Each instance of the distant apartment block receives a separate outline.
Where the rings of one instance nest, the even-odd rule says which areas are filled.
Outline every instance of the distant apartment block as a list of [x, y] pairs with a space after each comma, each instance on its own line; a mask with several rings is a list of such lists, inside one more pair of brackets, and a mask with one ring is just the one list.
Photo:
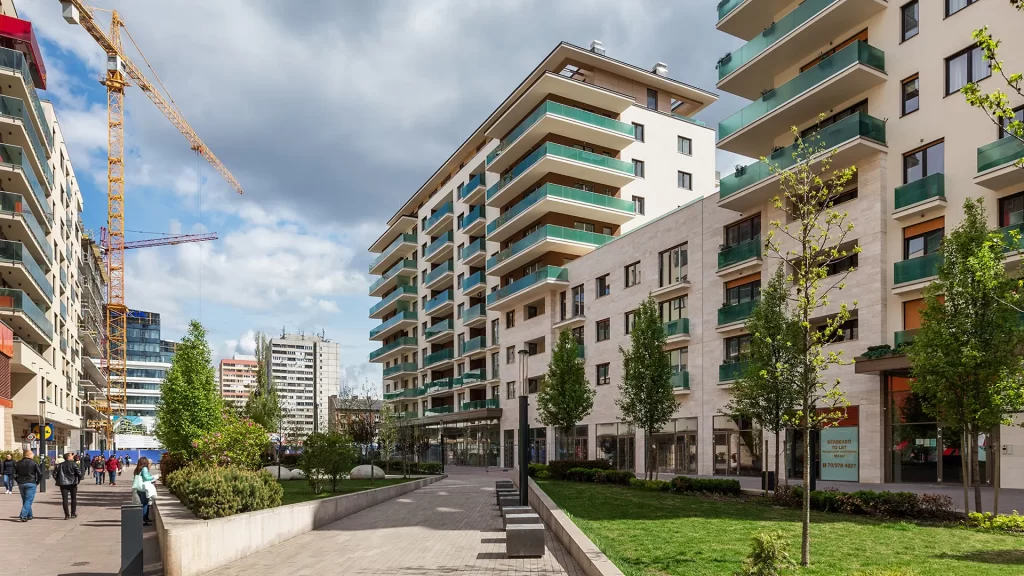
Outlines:
[[328, 429], [328, 399], [330, 395], [337, 394], [340, 388], [340, 363], [338, 343], [320, 336], [287, 334], [270, 340], [271, 355], [270, 374], [276, 386], [284, 415], [282, 427], [288, 443], [299, 443], [311, 433]]
[[219, 380], [219, 390], [222, 398], [226, 404], [239, 409], [244, 407], [249, 396], [257, 385], [258, 364], [254, 356], [235, 355], [230, 359], [221, 359], [218, 372]]

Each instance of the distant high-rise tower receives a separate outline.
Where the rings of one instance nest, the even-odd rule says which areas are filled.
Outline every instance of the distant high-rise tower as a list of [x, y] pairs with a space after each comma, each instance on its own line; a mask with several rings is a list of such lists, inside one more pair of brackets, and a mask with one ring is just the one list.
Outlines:
[[270, 374], [277, 387], [284, 416], [282, 426], [287, 442], [300, 441], [311, 433], [327, 430], [328, 397], [339, 393], [340, 381], [339, 344], [318, 336], [286, 334], [279, 338], [271, 339], [271, 357]]
[[257, 374], [258, 364], [254, 356], [235, 355], [230, 359], [221, 359], [218, 373], [219, 381], [219, 388], [221, 396], [226, 403], [239, 408], [244, 407], [250, 394], [257, 384]]

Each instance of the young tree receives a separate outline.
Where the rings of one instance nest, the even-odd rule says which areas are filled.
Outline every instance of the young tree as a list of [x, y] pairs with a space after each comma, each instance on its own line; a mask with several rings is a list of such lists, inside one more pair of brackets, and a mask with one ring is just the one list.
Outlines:
[[579, 422], [591, 412], [596, 393], [587, 380], [584, 365], [579, 356], [579, 345], [571, 331], [563, 328], [552, 351], [544, 385], [539, 391], [537, 401], [538, 419], [546, 426], [553, 426], [562, 433], [562, 438], [566, 438]]
[[303, 471], [310, 487], [317, 495], [323, 492], [325, 479], [331, 482], [331, 492], [337, 492], [338, 484], [345, 474], [349, 473], [356, 459], [351, 439], [339, 432], [318, 432], [310, 434], [305, 440], [303, 452], [298, 461], [299, 469]]
[[[1018, 353], [1024, 341], [1018, 314], [1022, 304], [1017, 282], [1007, 275], [1003, 261], [1006, 250], [1018, 243], [1007, 244], [1001, 231], [988, 229], [983, 199], [964, 201], [965, 219], [943, 240], [940, 250], [942, 257], [937, 280], [926, 289], [922, 323], [908, 352], [913, 371], [912, 390], [921, 397], [925, 410], [937, 419], [962, 432], [962, 478], [965, 514], [969, 512], [968, 479], [973, 478], [976, 512], [982, 511], [978, 454], [978, 439], [1009, 420], [1010, 415], [1024, 410], [1024, 388], [1021, 384], [1022, 360]], [[998, 449], [990, 451], [990, 464], [998, 457]]]
[[775, 435], [775, 476], [778, 483], [780, 464], [780, 439], [788, 424], [787, 416], [791, 416], [800, 401], [799, 384], [795, 376], [799, 358], [797, 343], [800, 338], [800, 326], [788, 315], [789, 291], [784, 268], [780, 265], [766, 287], [762, 289], [759, 303], [746, 323], [747, 330], [753, 336], [747, 358], [747, 368], [730, 389], [731, 399], [723, 411], [726, 415], [740, 415], [755, 421], [762, 429]]
[[789, 297], [793, 319], [797, 324], [797, 356], [790, 376], [796, 384], [798, 403], [788, 422], [802, 430], [805, 440], [803, 447], [804, 455], [801, 565], [808, 566], [810, 561], [810, 480], [811, 470], [810, 441], [813, 432], [838, 422], [844, 415], [848, 402], [838, 380], [826, 383], [822, 374], [831, 367], [851, 363], [842, 359], [842, 350], [825, 351], [825, 346], [834, 342], [842, 324], [851, 317], [847, 305], [841, 302], [834, 314], [822, 309], [831, 305], [830, 294], [843, 289], [845, 280], [852, 268], [833, 275], [831, 271], [847, 257], [860, 251], [859, 245], [848, 249], [842, 245], [853, 229], [846, 212], [838, 212], [833, 205], [855, 173], [855, 167], [832, 170], [835, 150], [827, 151], [828, 147], [817, 134], [803, 139], [795, 126], [792, 130], [795, 139], [792, 168], [784, 169], [762, 157], [772, 173], [778, 175], [781, 193], [770, 202], [776, 210], [787, 215], [786, 222], [774, 219], [766, 239], [766, 250], [784, 261], [790, 273], [786, 279], [793, 287]]
[[378, 432], [378, 442], [382, 456], [385, 460], [385, 469], [386, 473], [390, 473], [389, 465], [392, 454], [395, 452], [396, 448], [398, 433], [398, 423], [396, 414], [390, 405], [385, 405], [381, 407], [380, 416], [380, 420]]
[[283, 414], [279, 399], [276, 385], [270, 376], [269, 365], [269, 343], [266, 336], [263, 332], [256, 332], [254, 336], [255, 342], [255, 353], [257, 364], [256, 385], [246, 402], [243, 411], [246, 416], [270, 432], [278, 431]]
[[368, 456], [371, 467], [371, 483], [373, 479], [373, 473], [374, 455], [373, 444], [376, 439], [377, 431], [373, 415], [366, 412], [361, 412], [354, 415], [350, 421], [348, 429], [353, 441], [362, 447], [364, 453]]
[[629, 350], [619, 349], [623, 359], [624, 376], [619, 386], [619, 397], [615, 401], [622, 413], [624, 421], [644, 430], [644, 446], [646, 479], [653, 479], [654, 463], [650, 453], [650, 438], [652, 431], [659, 430], [666, 424], [678, 407], [671, 382], [673, 371], [669, 355], [664, 349], [666, 336], [656, 301], [650, 295], [634, 313], [634, 323], [631, 333], [631, 346]]
[[192, 461], [197, 455], [195, 444], [205, 433], [216, 430], [221, 424], [222, 401], [214, 380], [214, 370], [211, 364], [211, 351], [206, 339], [206, 331], [198, 321], [192, 320], [187, 334], [177, 346], [170, 368], [161, 387], [161, 397], [156, 406], [156, 418], [155, 435], [169, 453]]

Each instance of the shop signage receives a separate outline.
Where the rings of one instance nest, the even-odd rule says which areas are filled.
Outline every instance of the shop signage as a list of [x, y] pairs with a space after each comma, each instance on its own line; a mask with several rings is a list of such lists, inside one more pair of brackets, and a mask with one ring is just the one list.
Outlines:
[[859, 476], [858, 427], [853, 425], [848, 427], [832, 427], [822, 430], [820, 434], [820, 479], [826, 481], [847, 481], [858, 482]]

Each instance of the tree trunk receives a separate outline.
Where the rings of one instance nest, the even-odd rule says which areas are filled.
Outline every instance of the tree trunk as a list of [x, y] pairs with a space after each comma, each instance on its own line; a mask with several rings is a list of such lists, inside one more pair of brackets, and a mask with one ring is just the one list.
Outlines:
[[805, 425], [803, 429], [804, 433], [803, 452], [803, 476], [802, 480], [803, 492], [803, 500], [801, 517], [802, 521], [801, 565], [805, 567], [809, 566], [810, 558], [810, 537], [809, 533], [810, 525], [810, 476], [811, 472], [810, 459], [810, 427]]
[[1001, 425], [996, 425], [990, 439], [988, 449], [988, 460], [992, 469], [993, 497], [993, 515], [998, 515], [1001, 468]]
[[970, 478], [969, 469], [969, 452], [967, 448], [969, 444], [966, 429], [961, 434], [961, 466], [962, 482], [964, 501], [964, 519], [970, 512], [970, 507], [968, 487]]
[[[773, 491], [777, 492], [780, 477], [779, 473], [780, 459], [780, 440], [779, 433], [776, 433], [775, 438], [775, 462], [774, 466], [775, 470], [775, 486], [773, 487]], [[767, 481], [766, 486], [767, 488]]]
[[975, 430], [971, 435], [971, 458], [972, 482], [974, 487], [975, 505], [976, 511], [980, 513], [984, 511], [981, 498], [981, 483], [980, 468], [978, 454], [978, 434]]
[[644, 436], [645, 469], [646, 471], [645, 478], [649, 480], [653, 479], [652, 472], [652, 462], [649, 438], [649, 434], [645, 429]]

